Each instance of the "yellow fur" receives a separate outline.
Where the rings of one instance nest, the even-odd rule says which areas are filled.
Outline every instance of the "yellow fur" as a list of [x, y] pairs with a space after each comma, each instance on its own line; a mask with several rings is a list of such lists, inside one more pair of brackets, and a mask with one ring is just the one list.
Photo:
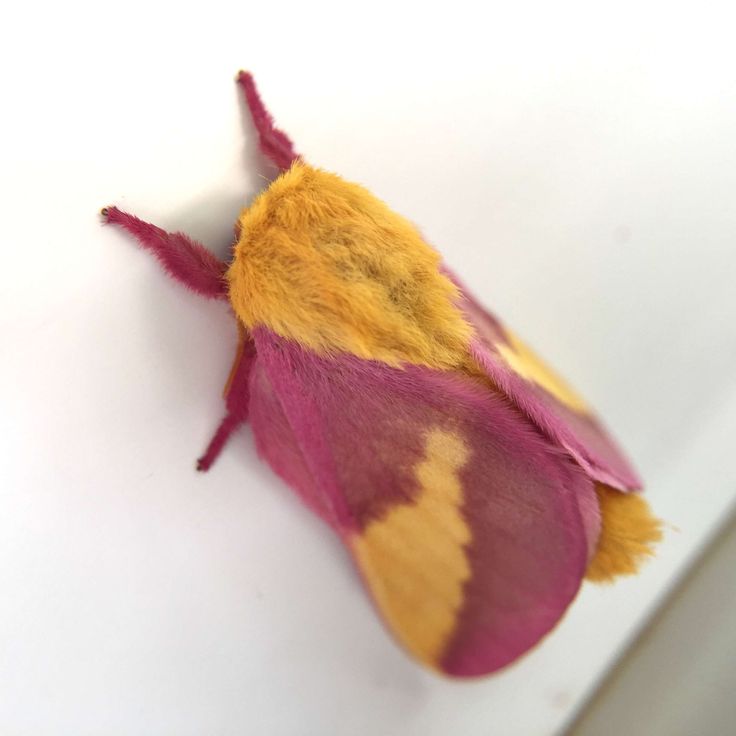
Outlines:
[[354, 553], [367, 582], [387, 622], [398, 638], [420, 660], [435, 667], [454, 628], [457, 615], [463, 600], [463, 585], [472, 573], [463, 547], [471, 541], [470, 531], [459, 510], [462, 502], [462, 486], [458, 473], [468, 459], [468, 452], [461, 438], [450, 432], [434, 430], [427, 434], [424, 460], [415, 467], [414, 472], [421, 489], [418, 499], [413, 503], [393, 507], [383, 519], [372, 522], [354, 542]]
[[661, 522], [653, 516], [647, 503], [638, 493], [622, 493], [603, 484], [597, 484], [596, 488], [601, 512], [601, 530], [597, 549], [587, 568], [586, 578], [594, 582], [612, 582], [616, 576], [635, 574], [645, 558], [653, 554], [653, 545], [662, 539]]
[[452, 283], [438, 272], [439, 255], [425, 243], [416, 228], [359, 185], [346, 182], [336, 175], [297, 162], [242, 212], [239, 220], [240, 236], [228, 274], [230, 297], [234, 310], [247, 327], [263, 325], [282, 336], [293, 339], [319, 353], [346, 352], [396, 365], [407, 362], [445, 369], [456, 368], [464, 364], [471, 331], [453, 302], [457, 294]]

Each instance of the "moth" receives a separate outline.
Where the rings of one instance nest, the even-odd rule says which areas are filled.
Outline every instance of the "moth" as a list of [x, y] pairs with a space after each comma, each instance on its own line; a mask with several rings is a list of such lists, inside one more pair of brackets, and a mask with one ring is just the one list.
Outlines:
[[229, 303], [240, 334], [235, 357], [224, 391], [225, 414], [196, 467], [208, 471], [234, 431], [249, 420], [259, 454], [335, 532], [346, 546], [379, 613], [398, 642], [422, 664], [447, 675], [465, 677], [489, 674], [523, 655], [557, 624], [585, 579], [604, 581], [635, 572], [661, 536], [660, 525], [639, 493], [642, 482], [586, 403], [473, 297], [414, 226], [364, 188], [307, 163], [265, 109], [250, 73], [240, 72], [236, 80], [244, 92], [263, 152], [282, 173], [239, 214], [230, 261], [225, 263], [189, 236], [162, 230], [112, 206], [102, 210], [103, 219], [128, 231], [175, 279], [199, 295]]

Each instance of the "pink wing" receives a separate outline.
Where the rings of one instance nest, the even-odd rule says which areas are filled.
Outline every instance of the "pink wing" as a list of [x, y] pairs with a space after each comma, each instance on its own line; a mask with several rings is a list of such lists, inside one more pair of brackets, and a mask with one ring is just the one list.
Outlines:
[[344, 355], [322, 358], [261, 328], [253, 332], [257, 354], [251, 377], [250, 416], [259, 452], [340, 535], [350, 549], [379, 610], [397, 639], [424, 664], [456, 676], [486, 675], [521, 655], [555, 625], [577, 592], [585, 569], [589, 550], [580, 505], [595, 506], [593, 484], [573, 461], [483, 380], [411, 365], [402, 370]]
[[480, 305], [454, 275], [445, 268], [445, 272], [461, 290], [462, 296], [458, 305], [475, 329], [476, 337], [471, 347], [471, 352], [482, 370], [553, 442], [570, 453], [593, 480], [609, 485], [621, 491], [639, 490], [642, 482], [612, 438], [584, 402], [580, 399], [493, 316]]

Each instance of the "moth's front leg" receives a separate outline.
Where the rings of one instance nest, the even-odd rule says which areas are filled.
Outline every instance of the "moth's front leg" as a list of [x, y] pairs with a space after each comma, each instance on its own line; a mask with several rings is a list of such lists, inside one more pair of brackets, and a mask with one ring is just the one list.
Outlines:
[[103, 209], [101, 213], [106, 222], [118, 225], [134, 236], [143, 248], [152, 252], [171, 276], [195, 292], [209, 298], [227, 299], [227, 286], [224, 277], [227, 266], [201, 244], [182, 233], [171, 233], [112, 206]]
[[243, 326], [239, 325], [240, 335], [238, 349], [230, 374], [223, 393], [227, 409], [227, 413], [220, 423], [205, 452], [197, 461], [197, 469], [201, 471], [207, 471], [215, 461], [221, 452], [230, 436], [236, 430], [247, 420], [250, 397], [250, 378], [253, 362], [256, 356], [254, 343]]

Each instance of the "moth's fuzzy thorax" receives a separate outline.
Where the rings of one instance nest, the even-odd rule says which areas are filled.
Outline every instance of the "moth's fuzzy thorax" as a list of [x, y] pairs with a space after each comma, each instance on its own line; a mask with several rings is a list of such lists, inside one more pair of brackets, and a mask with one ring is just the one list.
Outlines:
[[440, 256], [426, 244], [415, 227], [358, 184], [348, 183], [338, 176], [297, 162], [243, 211], [239, 219], [240, 235], [228, 274], [230, 300], [240, 320], [249, 328], [262, 325], [321, 354], [343, 352], [396, 365], [406, 362], [440, 368], [457, 367], [465, 363], [471, 331], [456, 306], [457, 288], [439, 271]]

